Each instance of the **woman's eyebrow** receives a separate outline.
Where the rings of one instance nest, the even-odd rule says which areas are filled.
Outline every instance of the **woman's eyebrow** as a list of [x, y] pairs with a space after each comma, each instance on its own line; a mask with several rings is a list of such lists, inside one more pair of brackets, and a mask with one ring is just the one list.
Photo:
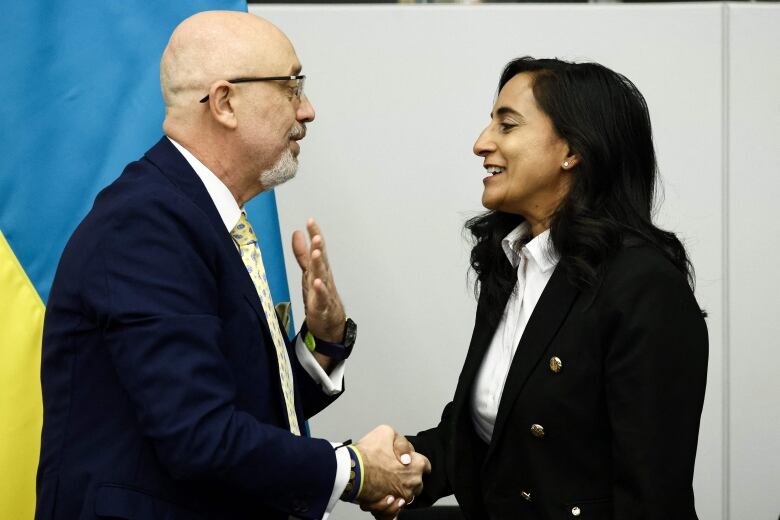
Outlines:
[[521, 121], [525, 121], [524, 116], [515, 110], [507, 106], [503, 106], [496, 109], [495, 113], [491, 113], [491, 120], [494, 116], [496, 117], [510, 115], [518, 117]]

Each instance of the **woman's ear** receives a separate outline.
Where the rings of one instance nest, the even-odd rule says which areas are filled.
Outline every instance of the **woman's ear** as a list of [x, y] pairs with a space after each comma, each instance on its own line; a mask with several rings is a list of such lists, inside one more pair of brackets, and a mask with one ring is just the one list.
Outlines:
[[580, 160], [579, 155], [571, 151], [569, 153], [562, 163], [560, 167], [564, 170], [570, 170], [574, 168], [578, 164]]

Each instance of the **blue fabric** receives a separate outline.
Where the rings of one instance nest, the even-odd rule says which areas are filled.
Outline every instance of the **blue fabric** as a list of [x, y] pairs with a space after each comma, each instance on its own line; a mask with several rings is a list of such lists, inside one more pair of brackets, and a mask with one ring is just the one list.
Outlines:
[[[44, 327], [41, 377], [44, 407], [41, 459], [37, 485], [37, 517], [41, 520], [85, 520], [96, 516], [152, 518], [213, 518], [286, 520], [289, 514], [302, 518], [321, 518], [332, 492], [337, 463], [330, 442], [290, 434], [272, 338], [256, 289], [207, 191], [187, 162], [167, 138], [162, 138], [140, 161], [129, 164], [119, 179], [99, 194], [91, 211], [77, 228], [64, 251], [54, 279]], [[332, 402], [302, 368], [290, 342], [287, 346], [295, 380], [295, 401], [299, 422], [310, 417]]]
[[[0, 23], [0, 67], [4, 73], [0, 88], [0, 168], [0, 228], [45, 303], [56, 267], [67, 238], [87, 212], [97, 192], [113, 180], [127, 163], [136, 159], [159, 139], [164, 112], [159, 83], [159, 59], [171, 32], [180, 21], [198, 11], [214, 9], [246, 10], [245, 0], [182, 0], [161, 2], [145, 0], [16, 0], [4, 3]], [[263, 253], [275, 302], [289, 300], [273, 192], [257, 197], [249, 206], [249, 217], [262, 235]]]

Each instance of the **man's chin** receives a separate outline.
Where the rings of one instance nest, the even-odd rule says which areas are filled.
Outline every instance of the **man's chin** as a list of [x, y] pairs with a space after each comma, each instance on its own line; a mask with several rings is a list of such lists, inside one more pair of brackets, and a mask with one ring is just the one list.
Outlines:
[[298, 162], [293, 153], [292, 146], [282, 153], [281, 157], [277, 161], [271, 168], [263, 172], [259, 176], [260, 183], [269, 188], [273, 187], [288, 181], [296, 175], [298, 166]]
[[295, 173], [282, 176], [263, 174], [259, 179], [261, 185], [264, 192], [275, 188], [287, 182], [295, 177]]

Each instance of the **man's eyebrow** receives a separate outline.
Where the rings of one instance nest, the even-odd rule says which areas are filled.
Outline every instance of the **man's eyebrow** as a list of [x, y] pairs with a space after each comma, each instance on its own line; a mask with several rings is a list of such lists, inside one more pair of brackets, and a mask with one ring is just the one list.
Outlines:
[[495, 113], [491, 113], [491, 120], [495, 115], [495, 117], [509, 115], [515, 116], [519, 118], [523, 121], [525, 121], [524, 116], [515, 110], [509, 107], [503, 106], [496, 109]]
[[300, 65], [293, 65], [292, 68], [290, 76], [291, 75], [299, 75], [302, 69], [302, 66]]

